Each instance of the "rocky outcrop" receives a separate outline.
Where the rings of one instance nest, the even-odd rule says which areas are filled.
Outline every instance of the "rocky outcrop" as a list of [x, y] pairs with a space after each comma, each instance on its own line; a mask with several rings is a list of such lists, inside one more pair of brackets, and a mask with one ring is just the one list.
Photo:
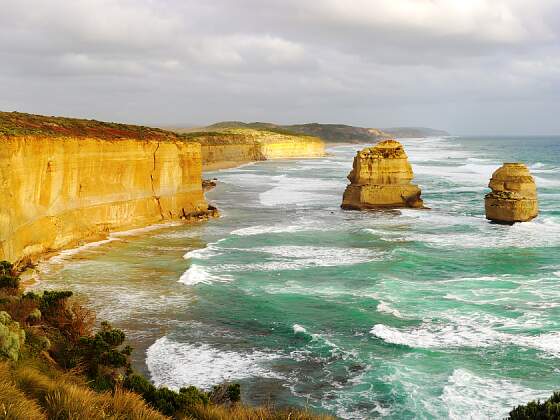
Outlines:
[[199, 220], [209, 214], [201, 183], [201, 148], [199, 144], [169, 139], [112, 139], [91, 137], [30, 135], [0, 135], [0, 195], [2, 202], [0, 209], [0, 260], [16, 261], [22, 258], [76, 245], [105, 237], [107, 233], [174, 219]]
[[343, 196], [342, 208], [355, 210], [377, 208], [397, 208], [401, 207], [422, 208], [423, 202], [420, 197], [421, 191], [418, 186], [411, 184], [413, 177], [413, 172], [407, 156], [402, 145], [393, 139], [380, 142], [373, 147], [366, 148], [358, 152], [353, 163], [353, 168], [348, 177], [351, 183], [346, 189]]
[[275, 159], [302, 158], [308, 158], [325, 156], [325, 146], [321, 139], [309, 136], [285, 134], [271, 131], [241, 128], [208, 132], [198, 132], [186, 134], [185, 137], [190, 141], [201, 143], [203, 170], [208, 171], [233, 167], [251, 162]]
[[531, 175], [529, 169], [522, 163], [506, 163], [494, 172], [489, 183], [489, 187], [492, 191], [485, 196], [485, 204], [486, 218], [495, 222], [510, 224], [517, 222], [529, 221], [538, 215], [538, 205], [536, 185], [534, 179]]

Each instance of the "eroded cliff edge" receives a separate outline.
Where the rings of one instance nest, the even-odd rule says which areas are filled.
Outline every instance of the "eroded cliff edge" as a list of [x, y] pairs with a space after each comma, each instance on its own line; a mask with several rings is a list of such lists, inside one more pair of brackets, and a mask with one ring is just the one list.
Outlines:
[[175, 219], [199, 219], [216, 214], [215, 209], [209, 207], [204, 197], [202, 183], [202, 171], [236, 166], [245, 163], [270, 159], [316, 157], [325, 155], [324, 142], [316, 137], [281, 133], [267, 130], [235, 129], [184, 134], [148, 127], [60, 117], [50, 117], [13, 112], [0, 112], [0, 193], [3, 200], [0, 206], [0, 259], [15, 261], [106, 237], [108, 233]]
[[319, 138], [311, 136], [283, 133], [267, 130], [262, 130], [243, 128], [226, 128], [215, 131], [209, 131], [195, 132], [183, 134], [183, 137], [191, 141], [197, 142], [201, 145], [203, 170], [208, 171], [233, 167], [251, 162], [275, 159], [304, 158], [322, 157], [326, 155], [324, 142]]
[[0, 209], [0, 260], [16, 261], [24, 258], [102, 238], [110, 232], [143, 226], [163, 221], [204, 217], [208, 212], [208, 205], [204, 197], [201, 183], [202, 161], [201, 146], [196, 143], [185, 142], [165, 132], [141, 127], [107, 124], [82, 120], [57, 119], [19, 114], [15, 126], [4, 125], [0, 133], [0, 194], [2, 198]]

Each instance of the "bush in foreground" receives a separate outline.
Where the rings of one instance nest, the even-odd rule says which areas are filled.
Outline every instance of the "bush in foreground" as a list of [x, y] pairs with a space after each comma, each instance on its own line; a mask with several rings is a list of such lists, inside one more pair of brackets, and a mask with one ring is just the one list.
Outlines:
[[540, 401], [532, 401], [525, 405], [521, 405], [513, 409], [509, 414], [508, 420], [556, 420], [560, 419], [560, 392], [555, 392], [549, 399], [542, 402]]

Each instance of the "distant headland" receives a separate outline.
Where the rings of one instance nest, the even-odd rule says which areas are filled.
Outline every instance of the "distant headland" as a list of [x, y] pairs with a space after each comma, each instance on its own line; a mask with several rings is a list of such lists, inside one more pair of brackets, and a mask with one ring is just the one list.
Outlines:
[[237, 128], [248, 128], [262, 130], [274, 131], [285, 134], [295, 134], [313, 136], [321, 138], [326, 143], [368, 143], [395, 138], [410, 138], [436, 136], [447, 136], [451, 134], [443, 130], [420, 127], [367, 128], [341, 124], [331, 124], [311, 123], [288, 125], [284, 125], [266, 122], [223, 121], [201, 128], [180, 128], [173, 130], [179, 132], [189, 132], [205, 130], [210, 131]]

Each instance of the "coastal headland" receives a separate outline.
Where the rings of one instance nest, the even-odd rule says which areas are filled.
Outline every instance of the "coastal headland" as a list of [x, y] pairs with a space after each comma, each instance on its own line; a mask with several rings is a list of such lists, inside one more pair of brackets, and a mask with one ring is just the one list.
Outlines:
[[173, 220], [196, 221], [216, 215], [216, 210], [206, 202], [202, 184], [202, 171], [228, 167], [259, 160], [321, 156], [325, 154], [323, 142], [316, 137], [276, 133], [271, 131], [251, 129], [181, 134], [156, 128], [69, 118], [41, 116], [14, 112], [0, 112], [0, 192], [4, 200], [0, 213], [0, 258], [14, 262], [104, 238], [113, 231], [125, 230]]

